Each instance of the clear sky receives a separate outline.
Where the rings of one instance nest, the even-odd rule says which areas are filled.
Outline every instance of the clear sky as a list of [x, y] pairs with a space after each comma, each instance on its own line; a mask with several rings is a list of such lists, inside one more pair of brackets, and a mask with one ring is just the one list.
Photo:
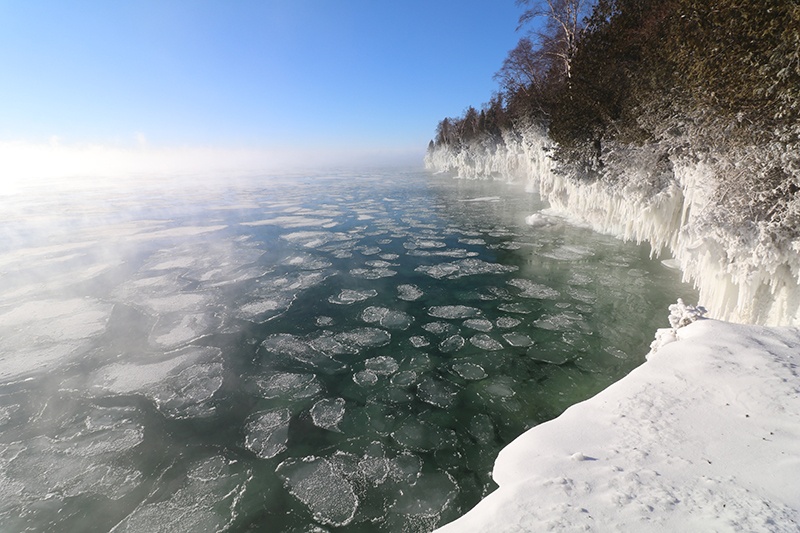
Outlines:
[[121, 150], [166, 150], [198, 148], [293, 154], [304, 157], [314, 153], [402, 153], [421, 158], [440, 118], [460, 114], [466, 106], [484, 103], [497, 88], [492, 76], [521, 35], [515, 31], [521, 8], [512, 0], [140, 0], [122, 1], [0, 0], [0, 143], [9, 143]]

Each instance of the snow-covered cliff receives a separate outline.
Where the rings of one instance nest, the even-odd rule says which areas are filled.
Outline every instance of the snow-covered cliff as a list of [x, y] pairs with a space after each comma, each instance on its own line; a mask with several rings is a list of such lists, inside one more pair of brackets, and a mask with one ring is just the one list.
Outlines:
[[503, 143], [475, 143], [467, 149], [436, 148], [425, 157], [427, 169], [451, 172], [462, 178], [526, 179], [528, 191], [537, 193], [551, 205], [547, 213], [564, 216], [604, 233], [639, 242], [649, 242], [655, 256], [668, 251], [678, 261], [686, 281], [692, 281], [700, 292], [700, 300], [716, 318], [738, 322], [768, 325], [800, 325], [800, 240], [776, 239], [774, 231], [765, 231], [765, 224], [728, 225], [724, 216], [718, 216], [712, 204], [712, 195], [725, 195], [726, 182], [720, 178], [727, 163], [711, 157], [664, 156], [664, 150], [646, 146], [605, 147], [606, 168], [602, 179], [581, 180], [554, 172], [554, 163], [548, 156], [550, 141], [541, 129], [529, 127], [520, 132], [507, 132]]

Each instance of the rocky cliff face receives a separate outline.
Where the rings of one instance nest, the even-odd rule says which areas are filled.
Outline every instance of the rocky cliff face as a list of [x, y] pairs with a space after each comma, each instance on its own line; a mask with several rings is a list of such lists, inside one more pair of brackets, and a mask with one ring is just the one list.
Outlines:
[[[525, 180], [527, 189], [550, 202], [549, 212], [589, 226], [600, 232], [639, 242], [649, 242], [655, 257], [668, 251], [679, 264], [685, 280], [693, 282], [700, 292], [700, 301], [715, 318], [764, 325], [800, 325], [800, 240], [793, 238], [793, 228], [775, 228], [757, 220], [748, 220], [741, 224], [729, 224], [731, 208], [725, 216], [719, 215], [719, 200], [729, 194], [725, 187], [737, 188], [725, 181], [726, 169], [737, 167], [737, 163], [716, 155], [703, 157], [670, 154], [659, 146], [604, 146], [605, 167], [601, 178], [585, 179], [559, 173], [548, 154], [551, 143], [541, 128], [528, 127], [514, 132], [507, 132], [502, 143], [476, 142], [467, 147], [437, 147], [426, 156], [425, 165], [429, 170], [450, 172], [461, 178]], [[733, 190], [729, 196], [741, 204], [746, 205], [746, 191]], [[754, 163], [779, 156], [767, 150], [759, 153]]]

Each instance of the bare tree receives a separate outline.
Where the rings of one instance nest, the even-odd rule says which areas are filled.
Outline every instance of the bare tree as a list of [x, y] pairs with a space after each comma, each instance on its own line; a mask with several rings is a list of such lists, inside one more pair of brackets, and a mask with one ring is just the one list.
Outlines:
[[593, 4], [592, 0], [517, 0], [517, 5], [529, 6], [519, 19], [519, 28], [529, 24], [538, 19], [544, 22], [532, 32], [539, 41], [540, 49], [552, 59], [559, 67], [560, 73], [567, 79], [571, 78], [571, 62], [576, 52], [584, 18], [589, 15]]
[[535, 48], [530, 38], [524, 36], [518, 43], [516, 47], [509, 52], [501, 68], [494, 77], [505, 91], [510, 94], [521, 92], [526, 95], [530, 95], [543, 84], [549, 65], [549, 58], [544, 55], [540, 49]]

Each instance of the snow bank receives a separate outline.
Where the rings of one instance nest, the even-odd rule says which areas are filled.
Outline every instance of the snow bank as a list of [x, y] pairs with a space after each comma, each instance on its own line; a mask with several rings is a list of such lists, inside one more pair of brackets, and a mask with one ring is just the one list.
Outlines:
[[700, 299], [719, 319], [766, 325], [800, 325], [800, 241], [775, 242], [771, 233], [762, 231], [756, 223], [747, 231], [734, 230], [712, 212], [709, 206], [712, 195], [720, 191], [719, 175], [727, 167], [710, 159], [696, 160], [674, 157], [664, 162], [663, 152], [650, 147], [609, 147], [604, 154], [615, 174], [599, 180], [577, 180], [554, 172], [554, 165], [548, 154], [550, 143], [541, 129], [530, 127], [521, 132], [506, 133], [502, 144], [487, 142], [459, 150], [437, 149], [426, 156], [426, 168], [452, 172], [461, 178], [525, 179], [528, 190], [539, 193], [551, 206], [546, 214], [561, 216], [599, 231], [628, 240], [650, 243], [654, 256], [668, 250], [680, 265], [685, 280], [693, 282], [700, 292]]
[[676, 331], [677, 340], [651, 353], [644, 365], [591, 399], [569, 408], [558, 418], [529, 430], [500, 452], [492, 475], [500, 487], [462, 518], [438, 530], [442, 533], [525, 531], [738, 531], [761, 532], [797, 531], [800, 515], [800, 358], [800, 330], [739, 325], [713, 320], [700, 320]]

